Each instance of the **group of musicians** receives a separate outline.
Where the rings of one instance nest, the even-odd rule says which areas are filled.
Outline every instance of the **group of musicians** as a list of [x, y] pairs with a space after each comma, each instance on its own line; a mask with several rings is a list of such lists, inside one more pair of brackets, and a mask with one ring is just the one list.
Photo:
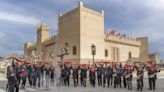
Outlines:
[[54, 82], [55, 75], [56, 76], [60, 76], [60, 77], [55, 79], [59, 79], [60, 84], [58, 85], [62, 84], [64, 86], [70, 86], [70, 79], [73, 79], [74, 86], [76, 87], [81, 84], [81, 86], [85, 87], [89, 84], [93, 87], [95, 87], [97, 83], [99, 87], [108, 87], [110, 86], [115, 88], [119, 87], [121, 88], [123, 87], [129, 89], [127, 90], [132, 90], [132, 87], [133, 75], [136, 71], [137, 88], [138, 89], [136, 90], [141, 92], [143, 90], [143, 86], [144, 72], [147, 71], [148, 78], [149, 82], [149, 90], [155, 90], [156, 86], [155, 87], [157, 77], [157, 73], [160, 72], [160, 71], [154, 62], [150, 61], [152, 62], [142, 63], [128, 64], [114, 63], [104, 62], [91, 65], [83, 64], [80, 65], [76, 64], [72, 64], [68, 62], [63, 64], [59, 62], [59, 70], [54, 67], [51, 67], [53, 66], [48, 67], [44, 64], [33, 65], [31, 64], [22, 63], [18, 65], [13, 62], [13, 64], [7, 68], [7, 76], [8, 82], [7, 86], [8, 92], [17, 92], [19, 91], [19, 87], [20, 81], [22, 81], [21, 88], [24, 90], [27, 78], [29, 81], [30, 86], [35, 88], [38, 86], [39, 89], [41, 85], [43, 85], [44, 80], [43, 80], [45, 77], [45, 82], [47, 89], [49, 86], [49, 81]]
[[[109, 64], [105, 63], [105, 64], [85, 65], [87, 64], [78, 65], [70, 64], [65, 64], [61, 65], [61, 81], [62, 85], [66, 86], [70, 86], [70, 76], [72, 76], [73, 81], [75, 88], [78, 84], [79, 86], [79, 78], [80, 80], [80, 84], [85, 87], [86, 87], [87, 83], [87, 79], [89, 79], [89, 82], [91, 86], [95, 87], [96, 83], [96, 79], [97, 81], [98, 86], [106, 87], [112, 86], [115, 88], [119, 87], [122, 88], [122, 86], [126, 88], [128, 88], [128, 90], [132, 90], [132, 86], [133, 76], [134, 71], [136, 71], [137, 88], [138, 89], [136, 90], [141, 92], [143, 89], [144, 84], [143, 86], [144, 71], [146, 71], [148, 72], [149, 86], [149, 90], [155, 90], [155, 87], [157, 76], [156, 74], [160, 71], [157, 67], [155, 63], [151, 62], [147, 62], [149, 63], [137, 63], [132, 65], [130, 64], [126, 64], [122, 65], [121, 63]], [[72, 74], [71, 72], [72, 70]]]

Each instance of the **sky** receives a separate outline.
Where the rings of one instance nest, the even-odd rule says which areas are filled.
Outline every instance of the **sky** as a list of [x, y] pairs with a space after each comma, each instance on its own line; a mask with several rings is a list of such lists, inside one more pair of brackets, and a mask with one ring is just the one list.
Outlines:
[[[8, 54], [18, 52], [16, 53], [23, 54], [24, 48], [24, 43], [28, 41], [30, 41], [35, 42], [36, 38], [36, 30], [41, 21], [51, 26], [51, 35], [52, 35], [56, 34], [57, 30], [58, 17], [59, 13], [63, 14], [77, 7], [78, 3], [79, 0], [0, 0], [0, 56], [3, 56]], [[95, 10], [98, 11], [104, 10], [105, 14], [105, 31], [110, 31], [111, 29], [115, 29], [119, 32], [128, 36], [133, 37], [140, 37], [147, 36], [149, 39], [149, 52], [152, 53], [160, 53], [161, 57], [161, 59], [164, 59], [164, 23], [164, 0], [83, 0], [84, 4], [84, 6]]]

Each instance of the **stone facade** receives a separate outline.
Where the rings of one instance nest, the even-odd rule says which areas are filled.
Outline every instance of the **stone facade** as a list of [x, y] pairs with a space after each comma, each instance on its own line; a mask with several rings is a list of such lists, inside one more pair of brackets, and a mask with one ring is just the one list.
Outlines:
[[160, 54], [158, 53], [152, 53], [150, 54], [149, 55], [149, 59], [150, 59], [158, 64], [162, 61], [160, 59]]
[[60, 54], [63, 47], [66, 42], [70, 44], [69, 55], [64, 56], [64, 60], [68, 60], [74, 63], [92, 63], [93, 55], [92, 57], [91, 50], [91, 46], [93, 43], [96, 47], [96, 50], [95, 61], [100, 61], [104, 60], [111, 61], [116, 61], [125, 62], [130, 59], [135, 58], [137, 58], [137, 60], [142, 62], [146, 62], [148, 58], [148, 41], [147, 37], [135, 38], [130, 38], [115, 32], [114, 30], [108, 33], [107, 34], [104, 30], [104, 11], [98, 12], [90, 9], [83, 6], [83, 2], [79, 2], [79, 3], [78, 7], [63, 15], [59, 15], [58, 29], [58, 33], [54, 36], [50, 36], [49, 33], [50, 28], [49, 27], [42, 24], [40, 26], [37, 31], [37, 40], [36, 44], [35, 44], [28, 42], [25, 45], [24, 54], [26, 57], [30, 57], [33, 53], [35, 53], [37, 60], [52, 61], [53, 61], [53, 58], [51, 57], [51, 53], [56, 56]]

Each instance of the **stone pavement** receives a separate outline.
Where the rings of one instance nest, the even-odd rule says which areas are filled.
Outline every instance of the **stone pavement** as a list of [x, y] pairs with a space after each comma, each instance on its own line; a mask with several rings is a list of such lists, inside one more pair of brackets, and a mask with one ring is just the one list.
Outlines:
[[[118, 88], [114, 89], [113, 87], [105, 88], [99, 87], [97, 86], [94, 88], [90, 86], [89, 87], [89, 82], [88, 84], [87, 88], [86, 86], [85, 88], [80, 86], [75, 88], [75, 87], [72, 86], [73, 84], [72, 79], [71, 81], [71, 87], [63, 87], [63, 86], [59, 88], [59, 92], [137, 92], [136, 89], [136, 81], [134, 77], [133, 81], [134, 79], [133, 84], [133, 90], [131, 91], [126, 90], [128, 89], [122, 88]], [[157, 84], [156, 88], [157, 87], [156, 91], [149, 91], [148, 88], [148, 80], [146, 77], [144, 80], [144, 88], [143, 92], [164, 92], [164, 72], [160, 72], [162, 73], [158, 74], [158, 78], [156, 84]], [[48, 89], [44, 88], [46, 87], [36, 88], [37, 89], [27, 86], [25, 90], [20, 90], [20, 92], [46, 92], [44, 91], [49, 92], [58, 92], [56, 87], [52, 86]], [[6, 84], [7, 82], [4, 76], [5, 75], [0, 74], [0, 92], [6, 92], [5, 89]]]
[[[25, 90], [20, 90], [20, 92], [138, 92], [136, 90], [136, 81], [133, 81], [133, 90], [131, 91], [126, 90], [128, 89], [122, 88], [118, 88], [114, 89], [113, 87], [106, 88], [108, 87], [104, 88], [96, 86], [95, 88], [94, 88], [88, 85], [88, 86], [84, 88], [85, 87], [78, 86], [80, 87], [73, 87], [72, 85], [72, 81], [71, 83], [71, 87], [63, 87], [63, 86], [59, 88], [59, 91], [58, 91], [56, 87], [52, 86], [48, 89], [44, 87], [38, 88], [34, 88], [27, 86]], [[164, 92], [164, 79], [158, 79], [157, 82], [157, 89], [154, 91], [152, 91], [148, 90], [148, 80], [146, 79], [144, 79], [144, 87], [143, 92]], [[0, 92], [7, 92], [5, 91], [0, 89]]]

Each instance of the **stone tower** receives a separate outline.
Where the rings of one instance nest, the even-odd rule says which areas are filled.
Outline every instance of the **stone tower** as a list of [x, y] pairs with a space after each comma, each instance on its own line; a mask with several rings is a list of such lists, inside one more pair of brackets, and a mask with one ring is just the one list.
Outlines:
[[43, 24], [43, 23], [42, 21], [38, 29], [37, 30], [37, 45], [39, 45], [46, 39], [50, 37], [49, 33], [50, 29], [51, 28]]
[[[78, 7], [67, 13], [59, 17], [59, 42], [59, 49], [61, 49], [60, 47], [64, 47], [64, 43], [66, 42], [70, 44], [70, 50], [69, 50], [71, 54], [70, 54], [64, 58], [66, 59], [68, 58], [77, 63], [88, 63], [90, 60], [92, 63], [91, 46], [93, 43], [96, 47], [96, 53], [95, 58], [96, 60], [100, 60], [104, 59], [104, 13], [103, 11], [99, 12], [89, 9], [83, 6], [83, 2], [81, 0], [78, 5]], [[73, 48], [76, 48], [77, 52], [77, 54], [76, 55], [72, 55], [73, 51]]]
[[140, 58], [141, 62], [147, 62], [147, 61], [149, 57], [147, 56], [149, 56], [148, 52], [149, 54], [148, 49], [148, 38], [146, 37], [140, 37], [137, 39], [141, 40], [140, 53]]
[[43, 23], [42, 21], [38, 29], [37, 30], [37, 40], [36, 45], [37, 49], [36, 53], [37, 55], [42, 52], [41, 50], [42, 48], [42, 44], [45, 40], [49, 38], [50, 36], [49, 31], [50, 33], [50, 27], [47, 26], [43, 24]]
[[25, 57], [30, 56], [31, 52], [28, 48], [29, 48], [34, 45], [34, 44], [30, 42], [26, 42], [24, 45], [24, 55]]

